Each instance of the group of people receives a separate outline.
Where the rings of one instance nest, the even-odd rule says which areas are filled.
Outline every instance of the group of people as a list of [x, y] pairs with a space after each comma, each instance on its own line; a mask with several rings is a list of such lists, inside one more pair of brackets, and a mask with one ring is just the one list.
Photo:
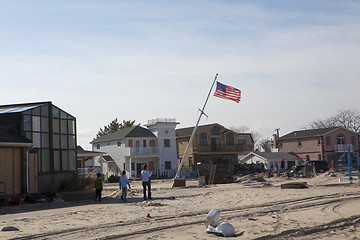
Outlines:
[[[143, 199], [145, 200], [149, 199], [151, 200], [152, 199], [151, 194], [151, 172], [149, 172], [147, 168], [147, 164], [144, 164], [141, 173], [142, 182], [143, 190]], [[127, 202], [127, 196], [128, 188], [131, 189], [129, 180], [126, 176], [126, 172], [124, 169], [120, 178], [119, 183], [119, 187], [121, 191], [122, 189], [121, 199], [125, 202]], [[103, 187], [103, 183], [101, 179], [101, 174], [99, 173], [97, 174], [97, 178], [95, 181], [95, 201], [97, 201], [101, 202], [101, 194]], [[147, 191], [147, 196], [146, 194]]]

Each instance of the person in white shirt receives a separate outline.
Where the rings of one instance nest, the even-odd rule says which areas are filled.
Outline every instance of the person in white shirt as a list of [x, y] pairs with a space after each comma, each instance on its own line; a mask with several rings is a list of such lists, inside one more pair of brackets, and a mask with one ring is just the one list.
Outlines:
[[122, 189], [121, 201], [122, 199], [125, 203], [127, 200], [126, 201], [127, 193], [127, 186], [128, 186], [130, 190], [130, 184], [128, 178], [126, 176], [126, 171], [124, 171], [126, 170], [122, 171], [122, 176], [120, 177], [119, 184], [120, 189]]
[[[147, 164], [144, 164], [143, 166], [143, 170], [141, 172], [142, 181], [143, 189], [144, 200], [147, 200], [147, 197], [149, 198], [148, 199], [152, 199], [151, 196], [151, 174], [147, 169]], [[148, 196], [146, 197], [146, 186], [148, 189]]]

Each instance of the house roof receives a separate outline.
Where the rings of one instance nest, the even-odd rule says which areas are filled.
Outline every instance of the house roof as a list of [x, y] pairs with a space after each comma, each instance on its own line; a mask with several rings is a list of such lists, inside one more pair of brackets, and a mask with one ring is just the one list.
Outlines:
[[45, 104], [52, 103], [50, 102], [38, 102], [34, 103], [30, 103], [18, 104], [4, 105], [0, 105], [0, 114], [6, 113], [10, 113], [21, 112], [29, 110], [43, 105]]
[[151, 131], [145, 128], [138, 126], [133, 126], [135, 127], [130, 127], [121, 129], [113, 133], [105, 135], [95, 139], [89, 143], [97, 143], [101, 142], [127, 138], [134, 137], [132, 138], [141, 137], [156, 137]]
[[110, 155], [107, 155], [103, 156], [103, 158], [105, 161], [106, 162], [114, 162], [114, 160]]
[[308, 130], [294, 131], [290, 133], [279, 138], [279, 140], [288, 139], [300, 138], [311, 137], [315, 137], [322, 136], [328, 133], [337, 129], [342, 128], [343, 127], [334, 127], [330, 128], [314, 129]]
[[[184, 137], [191, 136], [191, 135], [193, 131], [194, 127], [188, 127], [186, 128], [176, 129], [176, 137]], [[214, 123], [212, 124], [202, 125], [197, 127], [197, 133], [204, 131], [204, 130], [217, 125], [217, 126], [221, 126], [220, 124]]]
[[77, 156], [80, 157], [87, 157], [100, 156], [104, 154], [106, 153], [94, 151], [84, 150], [81, 146], [77, 146]]
[[296, 154], [284, 152], [266, 152], [252, 151], [247, 154], [240, 159], [240, 163], [241, 161], [245, 161], [251, 156], [256, 156], [265, 160], [302, 160]]
[[75, 117], [56, 106], [50, 101], [46, 101], [44, 102], [40, 102], [26, 103], [16, 104], [4, 105], [0, 105], [0, 114], [11, 113], [19, 113], [32, 109], [48, 104], [50, 104], [55, 107], [69, 115], [70, 117], [75, 118]]
[[32, 141], [25, 137], [20, 135], [17, 130], [13, 129], [10, 129], [0, 126], [0, 145], [5, 146], [3, 145], [11, 146], [9, 145], [14, 146], [16, 145], [21, 146], [30, 146], [32, 145]]
[[[247, 140], [248, 145], [249, 144], [251, 143], [252, 146], [254, 143], [254, 141], [251, 133], [238, 133], [238, 139], [242, 139]], [[248, 142], [249, 139], [250, 142]]]

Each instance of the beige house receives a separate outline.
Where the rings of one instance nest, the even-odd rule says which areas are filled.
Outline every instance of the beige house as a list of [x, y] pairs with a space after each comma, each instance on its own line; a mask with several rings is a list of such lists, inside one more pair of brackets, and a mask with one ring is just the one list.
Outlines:
[[31, 141], [17, 133], [17, 131], [0, 127], [0, 195], [0, 199], [3, 199], [7, 196], [23, 193], [36, 193], [38, 189], [37, 172], [37, 166], [36, 155], [33, 153], [28, 153], [33, 144]]
[[[245, 138], [239, 137], [239, 134], [234, 131], [230, 130], [219, 124], [215, 123], [213, 124], [198, 126], [197, 131], [194, 136], [193, 141], [188, 151], [183, 164], [183, 169], [191, 171], [194, 164], [201, 163], [230, 164], [237, 164], [238, 154], [247, 151], [251, 151], [253, 145], [249, 144]], [[176, 129], [176, 137], [178, 161], [179, 165], [187, 146], [194, 127]]]
[[359, 152], [359, 134], [346, 129], [342, 127], [332, 127], [334, 128], [315, 129], [309, 130], [295, 131], [278, 138], [277, 142], [278, 152], [291, 152], [297, 155], [304, 160], [327, 160], [330, 166], [337, 167], [338, 163], [338, 159], [350, 145], [351, 150], [356, 153]]

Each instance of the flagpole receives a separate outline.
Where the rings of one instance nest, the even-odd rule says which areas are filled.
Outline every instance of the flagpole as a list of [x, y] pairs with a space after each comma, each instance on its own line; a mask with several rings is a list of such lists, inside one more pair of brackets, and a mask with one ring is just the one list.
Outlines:
[[[184, 154], [182, 158], [176, 174], [174, 178], [175, 181], [176, 177], [177, 179], [179, 175], [184, 162], [185, 157], [194, 137], [197, 130], [197, 128], [201, 119], [202, 115], [206, 115], [204, 112], [205, 108], [212, 90], [218, 76], [218, 73], [216, 73], [216, 74], [211, 87], [204, 104], [202, 109], [200, 110], [200, 114], [195, 126], [193, 130], [187, 146], [185, 150]], [[174, 187], [174, 182], [173, 185], [172, 187]]]

